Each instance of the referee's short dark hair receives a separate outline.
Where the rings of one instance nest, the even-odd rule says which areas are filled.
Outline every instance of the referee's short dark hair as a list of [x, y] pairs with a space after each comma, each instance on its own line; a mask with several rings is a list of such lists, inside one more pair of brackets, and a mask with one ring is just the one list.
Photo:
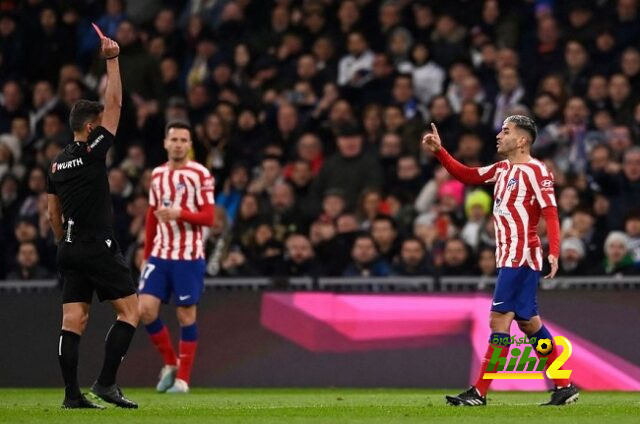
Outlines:
[[165, 136], [168, 134], [169, 130], [173, 128], [180, 129], [185, 129], [189, 131], [191, 137], [192, 135], [192, 128], [189, 122], [188, 122], [184, 120], [174, 120], [168, 122], [165, 127]]
[[74, 104], [69, 115], [69, 124], [73, 132], [78, 132], [82, 131], [83, 127], [87, 122], [92, 121], [104, 110], [104, 106], [98, 102], [81, 99]]
[[537, 128], [535, 123], [533, 119], [527, 116], [523, 115], [511, 115], [504, 120], [504, 123], [513, 123], [516, 127], [525, 131], [530, 136], [531, 140], [532, 145], [536, 139], [537, 135]]

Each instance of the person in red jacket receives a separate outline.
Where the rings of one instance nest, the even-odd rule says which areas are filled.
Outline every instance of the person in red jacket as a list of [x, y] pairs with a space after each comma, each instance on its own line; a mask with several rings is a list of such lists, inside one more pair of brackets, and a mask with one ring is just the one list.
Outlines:
[[[531, 157], [530, 149], [538, 134], [535, 123], [530, 117], [514, 115], [506, 118], [497, 137], [497, 152], [507, 158], [499, 162], [487, 166], [475, 168], [465, 166], [452, 157], [443, 147], [436, 126], [432, 124], [432, 133], [425, 135], [422, 140], [450, 174], [463, 183], [473, 185], [494, 184], [494, 197], [493, 214], [496, 237], [496, 260], [499, 271], [490, 314], [490, 325], [492, 333], [489, 340], [490, 344], [481, 365], [480, 374], [475, 384], [466, 391], [456, 396], [446, 396], [448, 404], [472, 406], [486, 405], [486, 396], [491, 380], [482, 378], [495, 348], [500, 348], [501, 355], [506, 357], [509, 349], [510, 327], [514, 318], [522, 331], [533, 340], [554, 339], [543, 324], [538, 313], [536, 293], [543, 263], [542, 245], [537, 232], [537, 225], [541, 216], [546, 220], [549, 243], [548, 259], [551, 270], [545, 278], [553, 278], [558, 270], [559, 242], [559, 222], [554, 191], [554, 178], [543, 163]], [[555, 387], [551, 399], [546, 405], [563, 405], [577, 400], [579, 393], [575, 386], [567, 379], [554, 379]], [[548, 355], [547, 364], [551, 364], [559, 355], [554, 348]]]
[[[208, 169], [196, 162], [189, 160], [188, 154], [192, 147], [191, 128], [188, 123], [175, 121], [166, 126], [164, 145], [168, 155], [168, 162], [154, 169], [149, 192], [149, 208], [147, 212], [144, 256], [146, 263], [141, 273], [139, 289], [139, 306], [141, 318], [154, 346], [163, 357], [164, 363], [156, 389], [160, 392], [185, 393], [189, 391], [190, 376], [196, 350], [198, 335], [196, 320], [196, 308], [203, 290], [205, 270], [203, 228], [214, 225], [214, 181]], [[160, 303], [167, 303], [172, 294], [177, 308], [176, 313], [181, 330], [178, 357], [174, 351], [168, 329], [158, 317]]]

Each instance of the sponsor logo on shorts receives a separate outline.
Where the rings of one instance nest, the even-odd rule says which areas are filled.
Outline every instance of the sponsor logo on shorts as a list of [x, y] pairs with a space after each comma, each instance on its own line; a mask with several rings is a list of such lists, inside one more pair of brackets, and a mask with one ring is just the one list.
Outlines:
[[183, 296], [179, 296], [179, 300], [182, 301], [184, 301], [190, 298], [192, 296], [190, 295], [187, 295]]

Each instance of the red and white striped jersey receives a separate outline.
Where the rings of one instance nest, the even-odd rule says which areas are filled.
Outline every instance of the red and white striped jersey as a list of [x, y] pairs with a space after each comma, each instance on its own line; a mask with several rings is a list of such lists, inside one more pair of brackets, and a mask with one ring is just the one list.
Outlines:
[[[214, 181], [208, 169], [195, 161], [188, 161], [186, 165], [178, 169], [170, 169], [167, 163], [155, 168], [152, 172], [151, 186], [149, 193], [149, 203], [151, 207], [178, 207], [193, 212], [198, 212], [205, 204], [214, 205]], [[151, 255], [162, 259], [177, 260], [192, 260], [204, 258], [204, 250], [202, 236], [202, 226], [192, 224], [182, 220], [173, 220], [164, 223], [158, 222], [152, 248]]]
[[542, 209], [548, 206], [556, 206], [554, 191], [554, 178], [543, 163], [535, 159], [530, 159], [528, 163], [511, 163], [505, 160], [478, 169], [479, 176], [484, 179], [484, 183], [495, 183], [493, 213], [496, 241], [496, 257], [497, 267], [517, 267], [527, 265], [532, 269], [540, 271], [543, 264], [543, 256], [541, 242], [537, 232], [537, 226], [540, 219]]

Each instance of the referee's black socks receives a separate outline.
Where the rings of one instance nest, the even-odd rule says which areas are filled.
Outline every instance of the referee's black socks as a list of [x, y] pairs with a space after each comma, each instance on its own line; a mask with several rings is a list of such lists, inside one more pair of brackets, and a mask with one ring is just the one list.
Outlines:
[[81, 336], [73, 332], [61, 329], [58, 347], [58, 357], [65, 385], [65, 398], [70, 399], [77, 399], [81, 394], [79, 387], [77, 376], [77, 372], [79, 352], [79, 344]]
[[105, 357], [102, 369], [97, 381], [101, 386], [108, 387], [115, 383], [117, 371], [120, 364], [128, 349], [136, 328], [128, 323], [123, 321], [117, 320], [107, 334], [105, 346]]

